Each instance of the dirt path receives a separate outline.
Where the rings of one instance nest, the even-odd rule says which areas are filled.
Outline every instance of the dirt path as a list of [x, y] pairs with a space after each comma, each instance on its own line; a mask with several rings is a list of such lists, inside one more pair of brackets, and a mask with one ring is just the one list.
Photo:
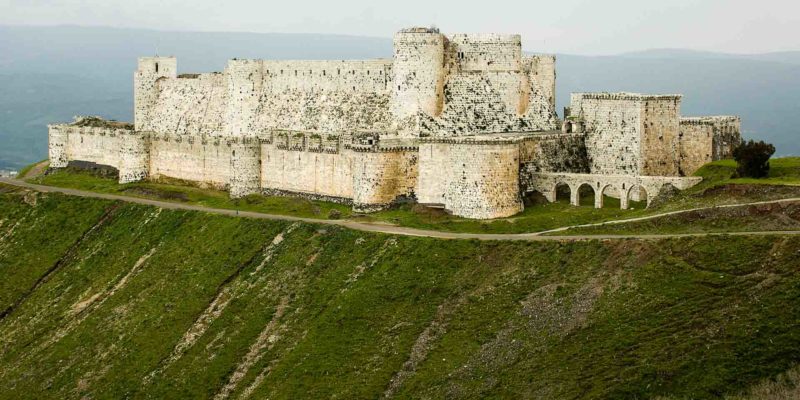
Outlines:
[[46, 169], [49, 165], [49, 161], [45, 160], [38, 163], [26, 172], [24, 176], [18, 177], [18, 179], [26, 179], [36, 177], [43, 174]]
[[398, 226], [373, 224], [344, 220], [327, 220], [297, 217], [236, 210], [211, 208], [200, 206], [94, 192], [33, 184], [16, 179], [0, 178], [0, 182], [19, 187], [44, 192], [60, 193], [69, 195], [127, 202], [153, 206], [167, 209], [190, 210], [232, 216], [261, 219], [305, 222], [315, 224], [333, 225], [361, 231], [399, 235], [445, 239], [510, 240], [543, 241], [572, 241], [606, 239], [657, 239], [687, 237], [697, 237], [721, 235], [742, 236], [787, 235], [800, 235], [800, 231], [769, 231], [747, 232], [669, 234], [619, 235], [579, 235], [545, 236], [543, 234], [563, 231], [572, 228], [596, 226], [642, 221], [671, 215], [708, 209], [720, 208], [743, 207], [752, 205], [794, 202], [800, 202], [800, 198], [796, 198], [728, 205], [704, 207], [663, 213], [642, 217], [591, 224], [569, 226], [541, 232], [513, 234], [497, 234], [463, 233], [418, 229]]

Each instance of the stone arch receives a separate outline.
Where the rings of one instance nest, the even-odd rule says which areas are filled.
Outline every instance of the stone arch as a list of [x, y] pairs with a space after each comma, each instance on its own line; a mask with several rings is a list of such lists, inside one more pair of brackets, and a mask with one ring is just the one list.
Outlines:
[[649, 188], [641, 184], [631, 185], [627, 191], [626, 198], [626, 209], [630, 207], [630, 202], [645, 202], [645, 209], [649, 204], [651, 195], [652, 187]]
[[[597, 190], [592, 183], [588, 182], [580, 182], [575, 185], [572, 195], [572, 204], [579, 207], [585, 198], [591, 198], [596, 205]], [[586, 188], [591, 189], [591, 195], [589, 194], [589, 190]]]
[[561, 181], [557, 181], [553, 186], [551, 194], [554, 203], [563, 200], [571, 201], [573, 189], [570, 185]]
[[568, 121], [564, 121], [562, 128], [562, 132], [565, 133], [572, 133], [573, 131], [573, 124], [571, 121], [567, 120]]
[[621, 198], [627, 194], [614, 183], [602, 183], [599, 188], [596, 194], [596, 200], [595, 204], [596, 208], [603, 208], [605, 205], [605, 197], [616, 198]]

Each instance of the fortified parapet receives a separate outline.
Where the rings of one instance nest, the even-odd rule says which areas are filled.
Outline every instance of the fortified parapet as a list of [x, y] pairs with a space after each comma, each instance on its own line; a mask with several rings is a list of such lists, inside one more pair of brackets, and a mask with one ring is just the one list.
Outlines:
[[141, 57], [138, 61], [138, 66], [137, 70], [134, 74], [134, 123], [136, 130], [140, 130], [151, 109], [154, 105], [158, 97], [158, 89], [156, 83], [160, 78], [177, 78], [177, 61], [175, 57]]
[[50, 164], [50, 168], [65, 168], [68, 164], [69, 160], [67, 152], [68, 146], [68, 129], [65, 125], [57, 124], [48, 125], [49, 134], [48, 145], [48, 149]]
[[394, 53], [393, 60], [393, 94], [391, 102], [391, 109], [395, 117], [401, 121], [406, 121], [421, 112], [431, 116], [437, 116], [441, 111], [443, 104], [443, 88], [445, 75], [444, 68], [445, 37], [435, 29], [421, 28], [413, 28], [403, 30], [395, 34], [393, 40]]
[[140, 181], [146, 179], [149, 173], [150, 162], [150, 144], [149, 135], [138, 132], [132, 131], [120, 131], [119, 136], [119, 162], [118, 167], [120, 184]]
[[255, 112], [259, 104], [259, 98], [262, 91], [264, 79], [263, 62], [256, 60], [229, 60], [225, 73], [228, 80], [228, 102], [225, 117], [226, 125], [225, 134], [232, 136], [257, 136], [253, 130]]
[[455, 57], [459, 70], [467, 72], [497, 72], [520, 71], [522, 58], [521, 43], [521, 36], [516, 34], [455, 34], [450, 37], [451, 51], [455, 51]]
[[261, 149], [260, 142], [257, 138], [249, 137], [232, 138], [228, 141], [231, 153], [231, 176], [229, 188], [231, 198], [237, 198], [260, 192], [261, 170]]

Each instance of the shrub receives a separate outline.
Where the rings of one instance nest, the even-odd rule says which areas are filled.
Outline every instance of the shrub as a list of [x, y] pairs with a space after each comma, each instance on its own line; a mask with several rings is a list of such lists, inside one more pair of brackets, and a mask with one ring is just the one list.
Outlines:
[[757, 141], [750, 140], [741, 144], [733, 151], [733, 155], [738, 165], [736, 174], [740, 177], [762, 178], [767, 176], [770, 169], [769, 160], [775, 151], [775, 147], [771, 144], [766, 143], [762, 141]]

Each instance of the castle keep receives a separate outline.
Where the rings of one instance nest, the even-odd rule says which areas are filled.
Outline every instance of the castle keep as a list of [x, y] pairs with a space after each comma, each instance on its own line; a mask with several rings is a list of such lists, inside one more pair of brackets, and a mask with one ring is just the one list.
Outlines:
[[683, 190], [699, 181], [688, 176], [706, 162], [727, 157], [740, 139], [738, 117], [681, 118], [679, 95], [653, 96], [634, 94], [574, 93], [565, 120], [559, 121], [555, 108], [555, 57], [522, 55], [520, 35], [476, 34], [443, 35], [433, 28], [409, 28], [394, 34], [392, 59], [356, 61], [310, 61], [230, 60], [222, 73], [178, 74], [175, 57], [140, 57], [134, 77], [134, 124], [83, 117], [72, 123], [49, 125], [49, 152], [51, 168], [66, 167], [70, 161], [87, 161], [118, 168], [120, 183], [168, 177], [228, 190], [233, 198], [258, 193], [301, 196], [351, 204], [356, 211], [375, 211], [401, 201], [414, 201], [470, 218], [502, 218], [522, 211], [522, 196], [536, 190], [554, 202], [558, 184], [570, 186], [573, 205], [578, 203], [578, 190], [587, 184], [595, 191], [595, 205], [602, 206], [603, 194], [620, 198], [625, 208], [629, 198], [650, 200], [667, 184]]

